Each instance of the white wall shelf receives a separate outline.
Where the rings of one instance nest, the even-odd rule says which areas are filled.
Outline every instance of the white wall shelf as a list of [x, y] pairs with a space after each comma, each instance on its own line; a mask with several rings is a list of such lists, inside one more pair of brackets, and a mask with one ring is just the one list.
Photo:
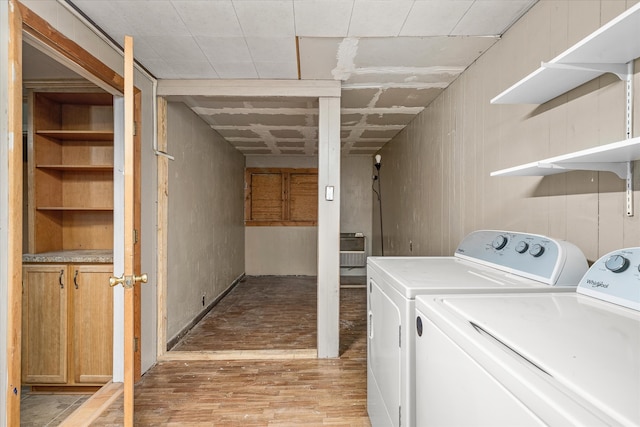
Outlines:
[[630, 139], [575, 152], [492, 172], [490, 176], [543, 176], [567, 172], [574, 170], [588, 170], [607, 171], [615, 173], [622, 179], [627, 179], [627, 163], [640, 159], [640, 137]]
[[633, 215], [633, 173], [632, 162], [640, 159], [640, 136], [622, 141], [595, 147], [575, 152], [492, 172], [490, 176], [544, 176], [576, 170], [606, 171], [614, 173], [626, 181], [626, 209], [628, 217]]
[[547, 63], [542, 62], [541, 67], [491, 100], [491, 104], [542, 104], [605, 73], [611, 72], [615, 74], [622, 80], [629, 81], [631, 76], [627, 64], [640, 56], [640, 2], [576, 44]]

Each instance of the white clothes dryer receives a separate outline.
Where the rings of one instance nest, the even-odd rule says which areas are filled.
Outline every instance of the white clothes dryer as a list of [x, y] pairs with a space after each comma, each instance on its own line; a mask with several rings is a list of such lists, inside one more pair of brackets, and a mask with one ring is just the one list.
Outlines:
[[464, 295], [421, 296], [416, 299], [416, 421], [418, 426], [523, 426], [532, 425], [563, 426], [640, 426], [640, 248], [629, 248], [610, 253], [598, 260], [583, 277], [575, 293]]
[[466, 236], [451, 257], [369, 257], [367, 263], [368, 303], [367, 376], [367, 410], [373, 427], [415, 427], [415, 354], [414, 349], [415, 297], [422, 294], [524, 292], [575, 291], [575, 287], [588, 268], [585, 256], [575, 245], [540, 235], [496, 230], [479, 230]]

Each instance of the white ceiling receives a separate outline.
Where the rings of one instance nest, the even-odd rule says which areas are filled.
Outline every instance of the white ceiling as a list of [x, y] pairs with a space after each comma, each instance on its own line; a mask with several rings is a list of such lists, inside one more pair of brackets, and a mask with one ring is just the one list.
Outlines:
[[[403, 128], [468, 66], [497, 41], [499, 37], [538, 0], [114, 0], [73, 0], [72, 4], [116, 42], [122, 44], [125, 35], [133, 35], [135, 59], [159, 79], [329, 79], [342, 81], [342, 147], [345, 154], [373, 154]], [[315, 154], [317, 142], [317, 100], [287, 98], [285, 93], [282, 98], [266, 99], [188, 97], [181, 99], [244, 154]]]

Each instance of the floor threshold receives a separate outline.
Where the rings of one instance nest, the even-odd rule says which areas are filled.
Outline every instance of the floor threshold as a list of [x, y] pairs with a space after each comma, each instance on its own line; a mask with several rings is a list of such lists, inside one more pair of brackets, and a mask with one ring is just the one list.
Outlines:
[[100, 416], [124, 391], [123, 383], [117, 383], [109, 382], [89, 398], [76, 410], [59, 425], [62, 427], [71, 427], [88, 426]]
[[272, 349], [266, 349], [264, 350], [232, 350], [210, 351], [170, 351], [158, 357], [158, 361], [192, 361], [199, 360], [203, 361], [212, 360], [281, 360], [306, 359], [317, 359], [317, 349], [288, 349], [284, 350]]

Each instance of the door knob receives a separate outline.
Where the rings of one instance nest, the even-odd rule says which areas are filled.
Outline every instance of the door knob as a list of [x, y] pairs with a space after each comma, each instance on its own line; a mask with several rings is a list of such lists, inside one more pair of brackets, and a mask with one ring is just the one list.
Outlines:
[[133, 278], [134, 282], [148, 283], [148, 277], [147, 273], [143, 273], [143, 274], [139, 276], [135, 276], [134, 274]]
[[131, 288], [137, 282], [147, 283], [148, 279], [147, 273], [143, 273], [142, 275], [138, 276], [133, 275], [127, 276], [124, 275], [120, 277], [109, 277], [109, 283], [111, 287], [121, 284], [126, 288]]

